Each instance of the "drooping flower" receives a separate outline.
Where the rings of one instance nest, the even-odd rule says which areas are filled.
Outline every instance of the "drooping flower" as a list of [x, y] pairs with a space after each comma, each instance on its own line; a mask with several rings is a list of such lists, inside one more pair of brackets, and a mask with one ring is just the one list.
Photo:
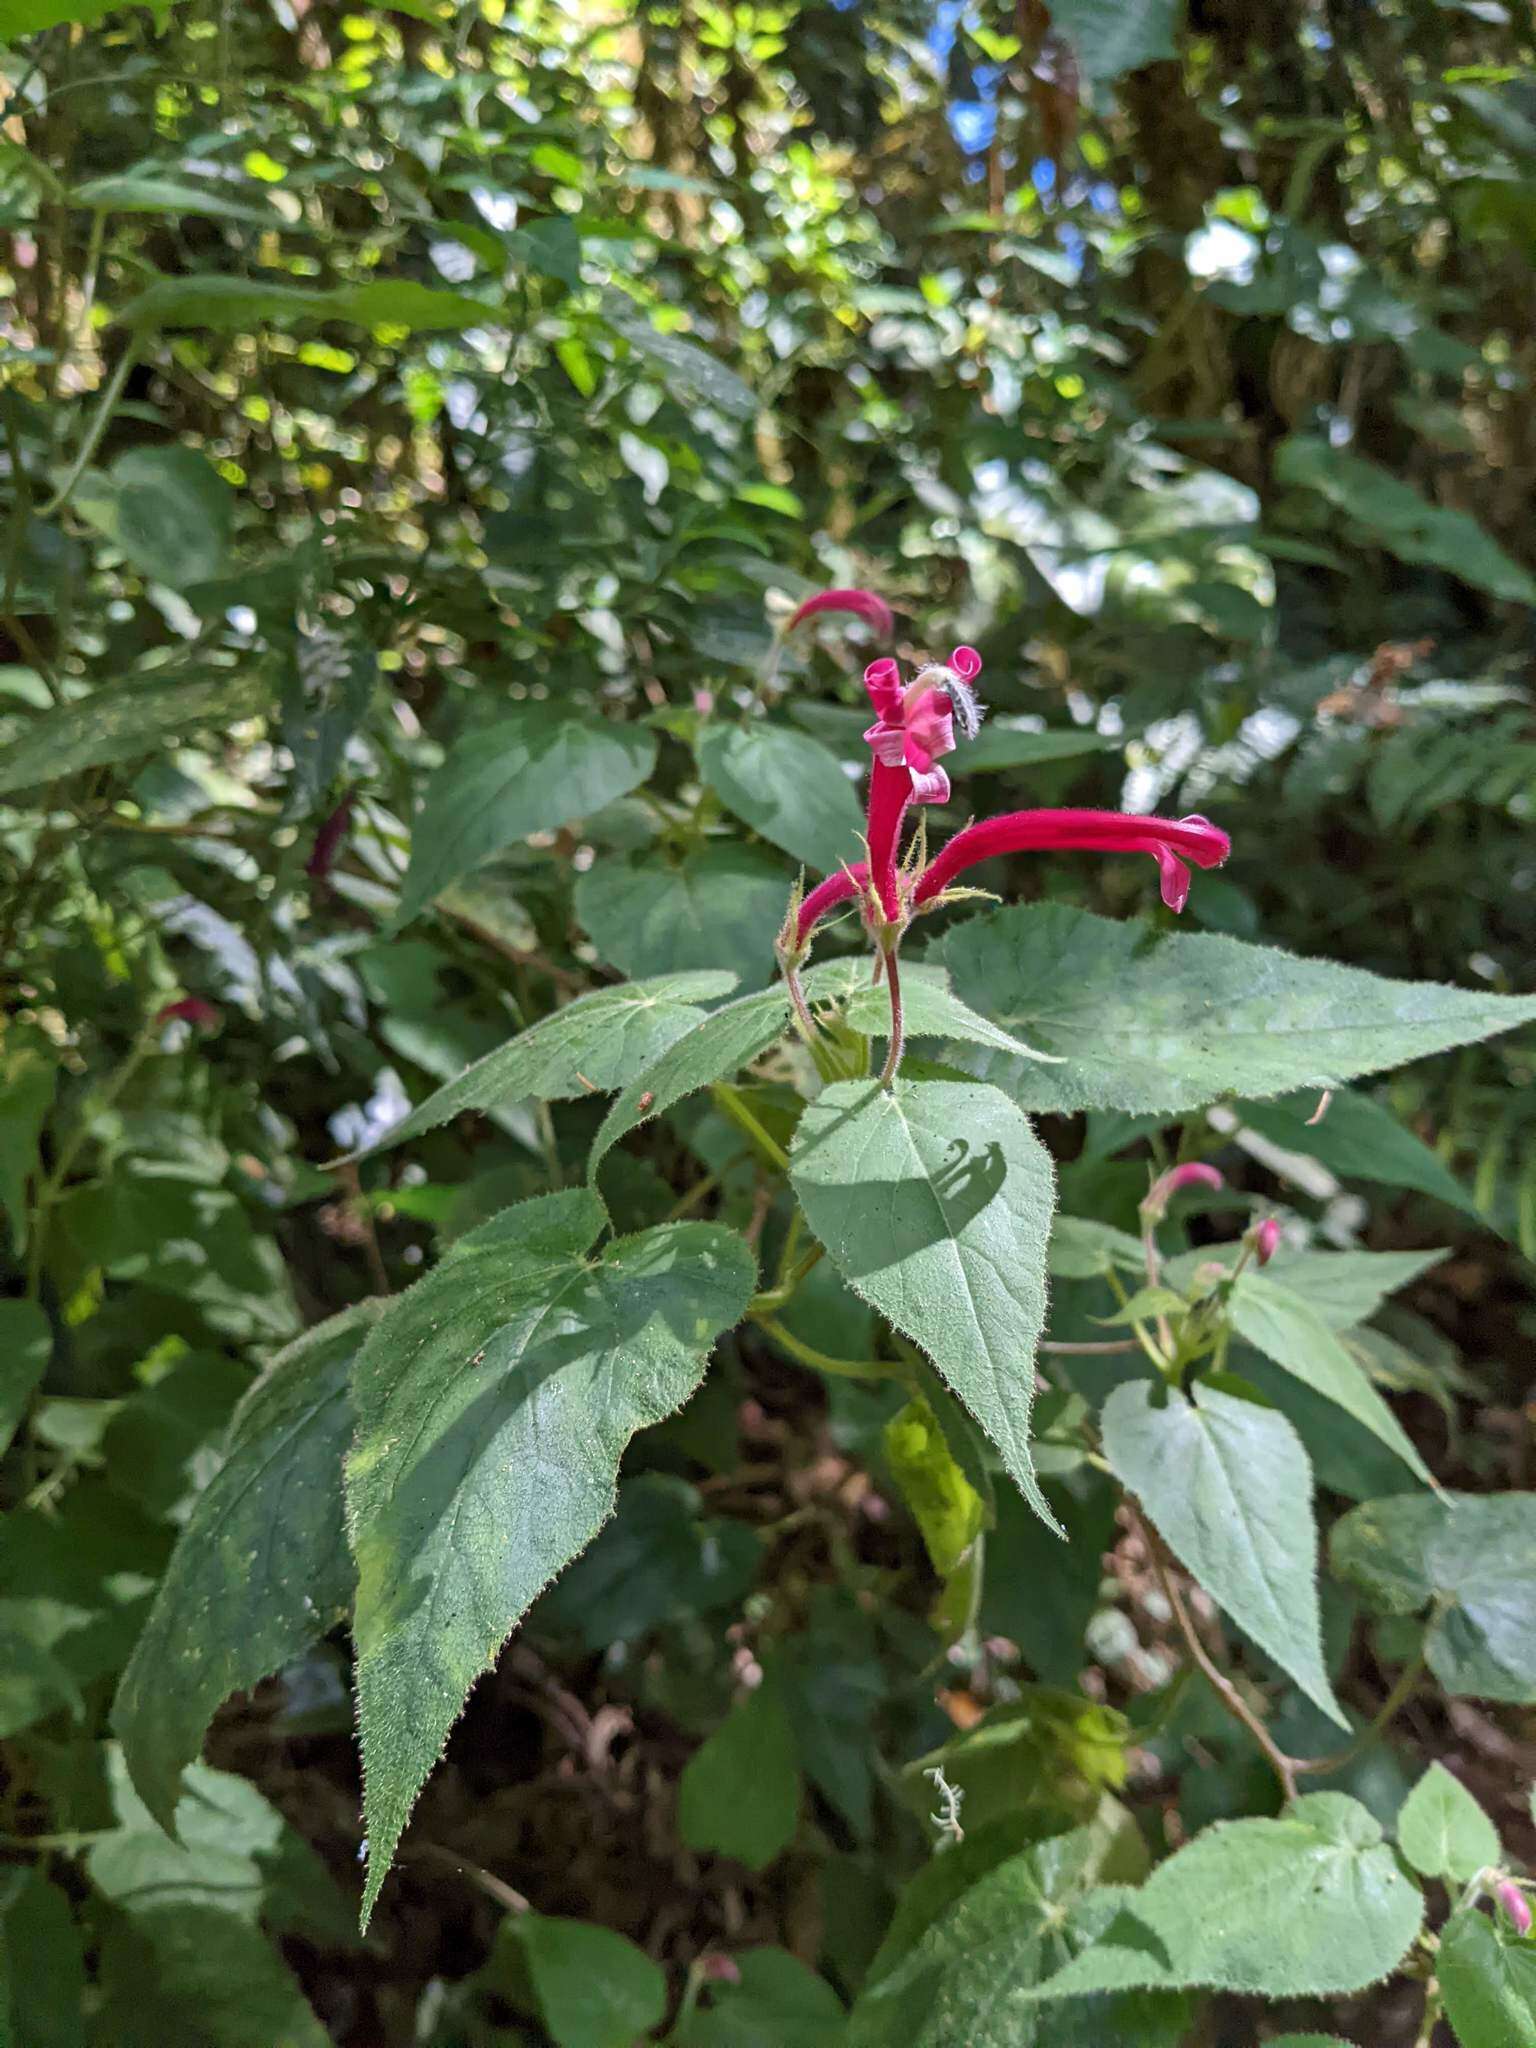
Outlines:
[[894, 634], [894, 619], [889, 605], [877, 593], [854, 587], [840, 587], [818, 593], [803, 602], [788, 619], [783, 629], [787, 634], [807, 618], [826, 612], [845, 612], [862, 618], [880, 636], [888, 639]]
[[1167, 1171], [1156, 1179], [1140, 1205], [1140, 1214], [1146, 1223], [1155, 1223], [1162, 1219], [1173, 1196], [1185, 1187], [1199, 1185], [1220, 1190], [1225, 1184], [1220, 1169], [1203, 1162], [1185, 1162]]

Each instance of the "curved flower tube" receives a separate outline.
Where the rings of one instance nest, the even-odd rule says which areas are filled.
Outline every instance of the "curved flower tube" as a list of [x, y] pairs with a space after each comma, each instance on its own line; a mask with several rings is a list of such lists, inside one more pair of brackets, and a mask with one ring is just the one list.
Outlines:
[[875, 593], [856, 587], [839, 587], [818, 593], [803, 602], [787, 620], [782, 630], [786, 633], [798, 626], [804, 619], [824, 612], [844, 612], [860, 617], [882, 637], [888, 639], [894, 634], [894, 617], [887, 602]]
[[859, 863], [844, 868], [829, 876], [806, 896], [799, 909], [796, 928], [796, 940], [803, 947], [817, 923], [850, 897], [863, 895], [868, 886], [870, 871], [867, 863]]
[[1181, 912], [1187, 902], [1191, 880], [1187, 862], [1206, 869], [1220, 866], [1230, 854], [1230, 837], [1199, 815], [1173, 820], [1092, 810], [1054, 809], [1013, 812], [971, 825], [953, 837], [920, 876], [913, 897], [917, 908], [931, 902], [964, 870], [999, 854], [1046, 849], [1149, 853], [1160, 867], [1162, 899], [1170, 909]]

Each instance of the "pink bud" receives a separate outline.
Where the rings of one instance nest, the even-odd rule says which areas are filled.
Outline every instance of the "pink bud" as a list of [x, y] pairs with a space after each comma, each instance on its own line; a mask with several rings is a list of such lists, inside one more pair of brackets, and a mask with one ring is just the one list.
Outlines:
[[1203, 1185], [1217, 1190], [1225, 1184], [1219, 1169], [1202, 1162], [1189, 1162], [1175, 1167], [1157, 1178], [1140, 1206], [1143, 1218], [1151, 1223], [1161, 1220], [1172, 1197], [1187, 1185]]
[[693, 709], [702, 716], [708, 716], [713, 712], [715, 705], [714, 693], [709, 689], [700, 687], [694, 690], [692, 694]]
[[1519, 1935], [1523, 1937], [1530, 1933], [1533, 1919], [1531, 1907], [1520, 1887], [1513, 1880], [1505, 1879], [1495, 1885], [1496, 1894]]
[[218, 1029], [222, 1021], [221, 1014], [217, 1007], [202, 998], [187, 997], [165, 1005], [155, 1016], [154, 1023], [158, 1026], [174, 1021], [185, 1021], [198, 1029], [213, 1031]]
[[964, 682], [971, 682], [980, 673], [983, 665], [982, 658], [977, 650], [967, 645], [962, 645], [953, 650], [950, 659], [949, 666]]
[[738, 1965], [731, 1957], [717, 1952], [710, 1952], [701, 1956], [697, 1965], [700, 1977], [706, 1981], [739, 1984], [741, 1980], [741, 1973]]
[[1255, 1255], [1260, 1266], [1267, 1266], [1281, 1243], [1281, 1228], [1277, 1219], [1270, 1217], [1262, 1220], [1253, 1230], [1252, 1239]]
[[784, 630], [791, 631], [808, 617], [825, 612], [845, 612], [860, 617], [885, 639], [894, 634], [894, 619], [888, 603], [875, 593], [859, 588], [835, 588], [817, 594], [803, 602], [790, 617]]

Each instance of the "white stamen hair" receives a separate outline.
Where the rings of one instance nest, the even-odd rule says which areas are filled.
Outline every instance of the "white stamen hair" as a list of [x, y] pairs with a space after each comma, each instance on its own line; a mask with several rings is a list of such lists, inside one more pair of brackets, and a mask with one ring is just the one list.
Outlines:
[[985, 709], [974, 689], [951, 668], [943, 664], [931, 664], [920, 672], [911, 687], [914, 693], [924, 687], [939, 688], [949, 699], [962, 736], [967, 740], [974, 739], [979, 731]]

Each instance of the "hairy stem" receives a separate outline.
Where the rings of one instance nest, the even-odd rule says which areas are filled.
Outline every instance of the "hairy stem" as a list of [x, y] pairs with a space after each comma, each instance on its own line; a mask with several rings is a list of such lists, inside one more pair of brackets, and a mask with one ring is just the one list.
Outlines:
[[882, 946], [890, 1006], [889, 1042], [885, 1061], [879, 1079], [881, 1088], [889, 1088], [895, 1080], [904, 1051], [904, 1018], [896, 941]]
[[1264, 1723], [1247, 1702], [1231, 1679], [1216, 1665], [1202, 1641], [1169, 1566], [1168, 1553], [1159, 1536], [1134, 1505], [1129, 1506], [1132, 1524], [1144, 1543], [1162, 1593], [1190, 1655], [1229, 1713], [1249, 1731], [1273, 1768], [1288, 1803], [1297, 1796], [1296, 1765], [1275, 1743]]

